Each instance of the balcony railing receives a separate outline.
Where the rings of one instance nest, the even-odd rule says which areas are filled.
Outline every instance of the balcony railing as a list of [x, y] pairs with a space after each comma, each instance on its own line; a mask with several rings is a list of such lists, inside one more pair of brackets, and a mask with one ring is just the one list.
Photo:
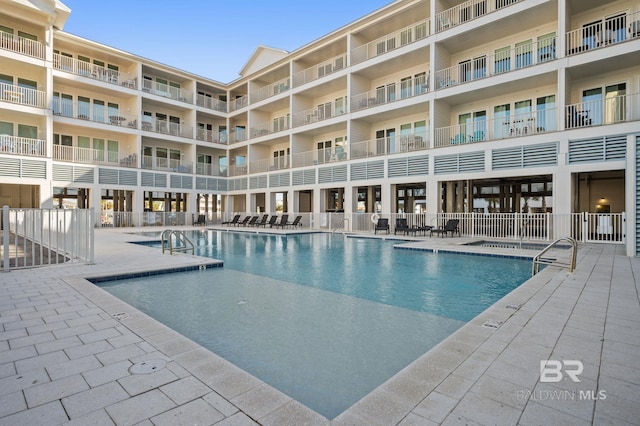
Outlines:
[[228, 108], [229, 112], [237, 111], [238, 110], [248, 106], [248, 96], [244, 95], [246, 96], [241, 96], [234, 99], [228, 102]]
[[148, 93], [190, 104], [193, 103], [192, 94], [186, 90], [166, 84], [150, 80], [144, 79], [142, 81], [142, 91]]
[[640, 12], [634, 12], [636, 13], [626, 14], [604, 19], [603, 20], [571, 31], [566, 34], [566, 55], [572, 55], [595, 49], [609, 46], [640, 37]]
[[188, 138], [193, 138], [193, 129], [192, 127], [159, 119], [155, 119], [144, 116], [141, 127], [143, 131], [148, 131], [163, 134]]
[[82, 76], [93, 79], [106, 82], [117, 85], [121, 85], [130, 88], [136, 88], [136, 82], [135, 78], [131, 78], [129, 74], [105, 67], [58, 54], [53, 54], [53, 65], [55, 69], [71, 73], [72, 74]]
[[293, 168], [309, 166], [330, 163], [345, 161], [349, 158], [343, 146], [338, 146], [334, 148], [326, 148], [292, 154], [292, 166]]
[[557, 59], [556, 52], [556, 36], [542, 39], [508, 50], [499, 51], [491, 54], [476, 57], [472, 60], [468, 60], [448, 68], [436, 71], [435, 76], [436, 89], [440, 89], [461, 84], [512, 71], [551, 61]]
[[342, 54], [298, 72], [294, 74], [293, 79], [295, 87], [299, 87], [305, 84], [323, 77], [332, 74], [345, 68], [347, 61], [347, 54]]
[[27, 88], [5, 83], [0, 83], [0, 101], [4, 101], [21, 105], [43, 108], [46, 108], [46, 92], [28, 88]]
[[213, 176], [227, 176], [226, 170], [221, 170], [219, 165], [215, 164], [211, 164], [198, 162], [196, 164], [196, 174], [200, 175]]
[[521, 137], [550, 132], [557, 130], [557, 108], [550, 108], [544, 110], [504, 117], [459, 124], [435, 129], [435, 147], [441, 147], [460, 144], [475, 143], [506, 138]]
[[255, 138], [279, 132], [290, 128], [287, 117], [280, 117], [268, 122], [255, 125], [250, 128], [250, 132], [251, 138]]
[[242, 176], [247, 175], [247, 166], [245, 165], [239, 165], [241, 166], [235, 165], [230, 165], [228, 168], [228, 175], [229, 177], [236, 176]]
[[234, 129], [229, 132], [229, 144], [231, 144], [246, 141], [248, 138], [248, 132], [244, 129]]
[[596, 100], [582, 102], [575, 104], [567, 105], [565, 109], [565, 128], [569, 129], [601, 125], [613, 124], [640, 120], [640, 93], [624, 95], [614, 96]]
[[44, 140], [20, 137], [3, 134], [0, 137], [0, 154], [9, 154], [30, 156], [47, 157], [46, 148], [46, 141]]
[[287, 77], [276, 82], [260, 88], [252, 97], [252, 102], [257, 102], [279, 94], [288, 91], [290, 88], [290, 79], [291, 78]]
[[249, 171], [253, 174], [257, 173], [261, 173], [270, 171], [288, 169], [290, 166], [290, 156], [282, 156], [266, 159], [256, 160], [249, 163]]
[[404, 46], [418, 41], [427, 37], [430, 33], [429, 20], [422, 20], [412, 25], [388, 34], [366, 44], [355, 48], [351, 50], [351, 64], [356, 64]]
[[387, 137], [364, 141], [351, 143], [351, 158], [354, 159], [372, 157], [391, 154], [424, 150], [429, 149], [429, 141], [425, 133], [416, 134], [400, 135], [393, 137]]
[[0, 48], [3, 49], [19, 53], [39, 59], [45, 59], [45, 45], [41, 42], [14, 35], [6, 32], [0, 31]]
[[145, 169], [168, 171], [183, 173], [192, 173], [192, 163], [183, 162], [179, 160], [175, 159], [157, 157], [149, 156], [142, 156], [142, 168]]
[[137, 168], [137, 157], [135, 153], [127, 155], [117, 151], [110, 151], [87, 148], [83, 148], [74, 146], [66, 146], [53, 144], [53, 159], [56, 160], [76, 163], [95, 164], [101, 164], [126, 167]]
[[321, 121], [346, 114], [346, 98], [342, 98], [345, 100], [341, 103], [343, 104], [329, 103], [319, 106], [319, 107], [298, 112], [293, 115], [293, 127], [296, 127]]
[[439, 13], [435, 15], [436, 33], [437, 33], [464, 23], [474, 19], [496, 11], [508, 6], [524, 0], [493, 0], [489, 1], [485, 0], [470, 0]]
[[196, 105], [201, 107], [226, 113], [227, 111], [227, 103], [221, 100], [199, 94], [196, 94]]
[[387, 84], [384, 86], [371, 91], [353, 96], [351, 100], [351, 110], [352, 112], [385, 104], [421, 95], [429, 91], [429, 87], [428, 83], [429, 79], [427, 75], [421, 75], [421, 76], [400, 81], [401, 82]]
[[210, 142], [214, 143], [227, 144], [226, 136], [226, 132], [216, 132], [209, 130], [201, 129], [197, 129], [196, 134], [196, 139], [198, 140]]
[[122, 126], [130, 128], [137, 128], [137, 115], [124, 113], [115, 108], [102, 105], [98, 106], [94, 104], [73, 102], [64, 98], [53, 97], [53, 115], [67, 117], [88, 121], [116, 126]]

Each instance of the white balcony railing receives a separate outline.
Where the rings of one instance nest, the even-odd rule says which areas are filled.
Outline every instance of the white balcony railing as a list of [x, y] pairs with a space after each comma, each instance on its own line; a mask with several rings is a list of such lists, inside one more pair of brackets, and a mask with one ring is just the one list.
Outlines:
[[205, 96], [201, 94], [196, 94], [196, 105], [201, 107], [226, 113], [227, 111], [227, 103], [218, 99], [209, 96]]
[[436, 33], [440, 32], [459, 25], [474, 19], [496, 11], [523, 0], [469, 0], [437, 14], [435, 17]]
[[121, 112], [120, 110], [112, 106], [98, 105], [87, 102], [74, 102], [68, 99], [54, 96], [52, 104], [54, 116], [68, 117], [88, 121], [116, 126], [122, 126], [130, 128], [137, 128], [137, 115], [130, 114]]
[[126, 155], [118, 151], [111, 151], [77, 147], [75, 146], [66, 146], [53, 144], [53, 159], [56, 160], [76, 163], [95, 164], [101, 164], [125, 167], [138, 168], [136, 153]]
[[36, 58], [41, 59], [45, 59], [45, 45], [41, 42], [14, 35], [6, 32], [0, 31], [0, 49], [3, 49], [19, 53]]
[[293, 79], [295, 87], [299, 87], [305, 84], [318, 79], [334, 73], [343, 69], [346, 67], [347, 59], [347, 54], [342, 54], [303, 70], [295, 73]]
[[557, 37], [550, 37], [542, 39], [508, 50], [502, 50], [486, 55], [477, 56], [472, 60], [463, 61], [457, 65], [444, 69], [436, 71], [435, 76], [436, 89], [440, 89], [461, 84], [512, 71], [551, 61], [557, 59], [556, 53]]
[[340, 102], [327, 103], [316, 108], [306, 110], [298, 112], [293, 115], [293, 127], [296, 127], [313, 123], [325, 120], [343, 115], [347, 113], [346, 102], [347, 100], [345, 96]]
[[441, 147], [460, 144], [474, 143], [507, 138], [528, 136], [537, 134], [550, 132], [558, 130], [557, 121], [557, 108], [550, 108], [543, 110], [504, 117], [459, 124], [435, 129], [435, 147]]
[[429, 77], [425, 73], [417, 77], [405, 79], [399, 82], [390, 83], [371, 91], [355, 95], [351, 98], [351, 110], [352, 112], [406, 99], [424, 94], [429, 91]]
[[247, 175], [248, 170], [246, 165], [230, 165], [228, 168], [228, 175], [229, 177], [236, 176], [242, 176]]
[[398, 135], [394, 137], [387, 137], [370, 140], [351, 143], [351, 159], [365, 158], [391, 154], [417, 151], [429, 149], [429, 142], [426, 132], [417, 134]]
[[409, 44], [414, 43], [427, 37], [430, 33], [429, 20], [422, 20], [412, 25], [388, 34], [375, 40], [351, 50], [351, 64], [353, 65], [383, 54]]
[[153, 119], [155, 118], [144, 116], [141, 125], [142, 131], [148, 131], [163, 134], [188, 138], [193, 138], [193, 128], [189, 126], [160, 119]]
[[192, 173], [192, 163], [182, 162], [181, 160], [175, 159], [166, 158], [150, 156], [142, 156], [142, 168], [147, 169], [169, 171], [183, 173]]
[[20, 137], [3, 134], [0, 137], [0, 154], [9, 154], [30, 156], [47, 157], [46, 146], [46, 140]]
[[640, 120], [640, 93], [623, 95], [608, 97], [600, 99], [567, 105], [565, 109], [565, 129], [571, 129], [576, 128], [620, 123]]
[[252, 93], [252, 102], [254, 103], [285, 92], [290, 89], [290, 79], [291, 78], [287, 77], [276, 82], [263, 87], [259, 88], [255, 94]]
[[292, 167], [295, 168], [315, 165], [345, 161], [349, 158], [344, 147], [340, 146], [333, 148], [326, 148], [292, 154]]
[[229, 144], [231, 144], [246, 141], [248, 138], [248, 133], [245, 129], [241, 128], [237, 128], [232, 130], [229, 132]]
[[192, 94], [186, 90], [166, 84], [151, 80], [143, 79], [142, 82], [142, 91], [144, 92], [190, 104], [193, 103]]
[[198, 140], [210, 142], [215, 143], [226, 144], [227, 142], [226, 136], [226, 132], [217, 132], [209, 130], [203, 129], [197, 129], [196, 134], [196, 139]]
[[196, 164], [196, 168], [195, 172], [199, 175], [214, 176], [227, 176], [226, 170], [221, 170], [219, 165], [215, 164], [211, 164], [198, 162]]
[[5, 83], [0, 83], [0, 101], [4, 101], [21, 105], [43, 108], [46, 108], [46, 92], [28, 88], [27, 88]]
[[290, 128], [289, 123], [288, 117], [278, 117], [268, 122], [262, 123], [255, 125], [250, 128], [250, 137], [255, 138], [279, 132]]
[[626, 14], [607, 18], [571, 31], [566, 34], [566, 55], [572, 55], [591, 50], [609, 46], [640, 37], [640, 12]]
[[136, 79], [131, 77], [129, 74], [105, 67], [58, 54], [53, 54], [53, 65], [55, 69], [67, 72], [73, 74], [117, 85], [121, 85], [130, 88], [136, 88]]
[[269, 171], [288, 169], [290, 166], [290, 156], [280, 156], [282, 157], [277, 157], [252, 161], [249, 164], [249, 171], [251, 174], [268, 172]]
[[248, 96], [244, 95], [246, 96], [241, 96], [234, 99], [228, 102], [228, 108], [229, 112], [237, 111], [238, 110], [248, 106]]

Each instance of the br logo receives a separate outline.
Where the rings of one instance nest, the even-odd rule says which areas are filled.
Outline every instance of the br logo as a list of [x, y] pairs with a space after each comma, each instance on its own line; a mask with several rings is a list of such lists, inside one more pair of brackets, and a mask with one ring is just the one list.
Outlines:
[[557, 360], [540, 360], [540, 382], [560, 382], [563, 377], [563, 372], [574, 382], [580, 382], [578, 376], [583, 372], [584, 368], [583, 363], [577, 360], [565, 360], [561, 361]]

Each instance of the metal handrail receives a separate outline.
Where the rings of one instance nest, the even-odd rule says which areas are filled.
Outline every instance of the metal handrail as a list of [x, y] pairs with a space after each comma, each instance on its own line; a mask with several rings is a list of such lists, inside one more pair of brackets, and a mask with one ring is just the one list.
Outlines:
[[[186, 252], [190, 250], [192, 255], [194, 252], [194, 246], [190, 239], [181, 231], [177, 230], [166, 229], [162, 232], [161, 236], [162, 252], [164, 255], [166, 243], [168, 243], [169, 247], [169, 251], [172, 256], [174, 251], [179, 252]], [[174, 245], [174, 239], [171, 237], [175, 237], [175, 242], [181, 244]]]
[[[532, 276], [536, 275], [539, 271], [541, 264], [551, 265], [563, 267], [568, 267], [570, 273], [575, 270], [577, 255], [577, 242], [574, 238], [568, 237], [560, 237], [554, 241], [534, 256], [532, 264]], [[543, 255], [557, 244], [563, 241], [568, 242], [571, 246], [571, 255], [568, 263], [559, 262], [549, 259], [543, 259], [542, 256]]]

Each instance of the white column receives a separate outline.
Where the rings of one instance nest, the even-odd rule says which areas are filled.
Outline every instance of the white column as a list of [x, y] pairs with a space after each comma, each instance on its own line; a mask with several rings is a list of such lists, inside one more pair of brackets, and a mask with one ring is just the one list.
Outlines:
[[625, 200], [626, 222], [626, 252], [627, 256], [634, 257], [636, 254], [636, 236], [638, 231], [635, 226], [637, 222], [636, 218], [638, 213], [636, 210], [636, 190], [637, 186], [636, 177], [637, 164], [636, 162], [637, 154], [636, 150], [637, 144], [636, 137], [640, 142], [640, 137], [633, 135], [627, 135], [627, 147], [625, 181]]

